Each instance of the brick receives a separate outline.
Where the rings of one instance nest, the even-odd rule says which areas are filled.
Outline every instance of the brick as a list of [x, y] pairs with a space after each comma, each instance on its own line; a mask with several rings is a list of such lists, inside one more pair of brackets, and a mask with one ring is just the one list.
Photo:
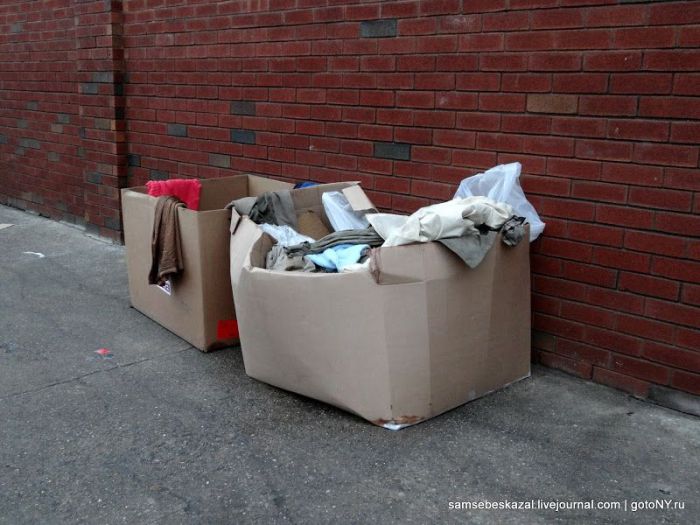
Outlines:
[[614, 43], [614, 47], [622, 49], [628, 48], [643, 49], [649, 49], [667, 47], [673, 47], [675, 43], [675, 29], [672, 27], [636, 27], [634, 28], [628, 28], [618, 29], [613, 32]]
[[456, 87], [459, 90], [474, 91], [498, 91], [500, 87], [500, 75], [497, 73], [481, 73], [464, 73], [456, 75]]
[[588, 27], [616, 27], [630, 25], [643, 25], [646, 21], [646, 11], [638, 6], [607, 6], [603, 7], [592, 7], [586, 8], [587, 16], [586, 21]]
[[646, 302], [645, 311], [645, 315], [657, 319], [667, 321], [671, 323], [689, 326], [695, 328], [700, 327], [700, 308], [690, 305], [685, 305], [656, 299], [648, 298]]
[[127, 157], [127, 162], [128, 166], [133, 167], [137, 167], [141, 166], [141, 156], [137, 154], [128, 154]]
[[579, 377], [590, 379], [592, 372], [592, 365], [583, 361], [578, 361], [552, 353], [539, 351], [538, 354], [539, 362], [544, 365], [553, 368], [559, 369]]
[[638, 314], [642, 314], [644, 307], [644, 298], [631, 293], [626, 293], [616, 290], [587, 286], [585, 300], [588, 303], [593, 304], [620, 311]]
[[571, 95], [555, 95], [533, 94], [527, 94], [527, 111], [535, 113], [545, 113], [572, 114], [577, 112], [578, 97]]
[[616, 206], [601, 204], [596, 205], [596, 211], [595, 215], [597, 222], [637, 228], [644, 228], [649, 229], [654, 227], [654, 215], [653, 211], [632, 208], [628, 206]]
[[102, 182], [102, 174], [95, 172], [90, 172], [86, 174], [85, 178], [86, 182], [88, 182], [94, 184], [101, 184]]
[[665, 189], [651, 188], [634, 188], [630, 188], [629, 199], [629, 203], [634, 205], [666, 209], [678, 211], [691, 211], [692, 198], [690, 193], [682, 191]]
[[667, 144], [658, 144], [636, 143], [634, 149], [633, 159], [638, 162], [642, 163], [678, 166], [697, 166], [698, 160], [698, 148], [691, 146], [682, 146]]
[[688, 304], [698, 306], [700, 305], [700, 286], [696, 285], [691, 285], [684, 282], [681, 298], [682, 302]]
[[562, 10], [556, 10], [534, 11], [530, 14], [530, 29], [553, 29], [579, 27], [583, 25], [583, 10]]
[[629, 161], [632, 157], [632, 145], [628, 143], [593, 140], [578, 140], [576, 143], [576, 157], [599, 160], [606, 160]]
[[652, 121], [639, 119], [629, 120], [609, 120], [609, 127], [608, 136], [617, 139], [646, 140], [644, 141], [667, 141], [669, 136], [669, 124], [665, 122]]
[[579, 102], [579, 114], [584, 115], [624, 116], [632, 115], [636, 115], [637, 109], [637, 101], [635, 97], [629, 96], [597, 95], [581, 95]]
[[700, 331], [693, 329], [684, 328], [679, 326], [676, 329], [676, 334], [675, 345], [691, 349], [696, 351], [700, 350]]
[[596, 180], [600, 178], [601, 168], [601, 163], [594, 161], [571, 159], [551, 158], [547, 160], [546, 174], [550, 175], [569, 178]]
[[622, 94], [666, 94], [671, 93], [673, 81], [673, 76], [670, 74], [656, 73], [652, 74], [646, 73], [613, 73], [610, 78], [610, 92]]
[[216, 154], [210, 153], [208, 159], [209, 165], [221, 168], [230, 168], [230, 158], [228, 155]]
[[167, 180], [169, 179], [169, 175], [167, 172], [160, 170], [151, 169], [149, 172], [149, 179], [152, 180]]
[[650, 267], [650, 256], [648, 255], [611, 248], [597, 247], [594, 249], [593, 262], [596, 264], [616, 269], [621, 269], [642, 272], [648, 272]]
[[92, 73], [91, 77], [91, 81], [95, 83], [111, 83], [115, 81], [115, 75], [113, 71], [98, 71]]
[[550, 74], [534, 73], [503, 73], [501, 81], [501, 88], [503, 91], [526, 92], [547, 92], [551, 91], [552, 82]]
[[582, 361], [598, 366], [609, 366], [611, 359], [611, 353], [606, 350], [598, 348], [578, 342], [564, 339], [557, 340], [556, 352], [578, 362]]
[[577, 53], [564, 53], [560, 52], [554, 53], [550, 52], [544, 53], [531, 53], [528, 60], [528, 69], [532, 71], [577, 71], [581, 69], [581, 56]]
[[561, 304], [561, 317], [581, 322], [588, 325], [600, 326], [606, 328], [612, 328], [616, 323], [617, 314], [613, 311], [579, 303], [564, 301]]
[[59, 113], [61, 114], [56, 115], [56, 119], [57, 123], [62, 124], [69, 124], [71, 120], [71, 116], [67, 114], [63, 113]]
[[553, 81], [553, 91], [563, 93], [606, 93], [608, 84], [608, 75], [603, 73], [562, 73], [554, 76]]
[[592, 247], [588, 244], [577, 242], [577, 240], [568, 240], [555, 238], [547, 236], [541, 239], [541, 246], [543, 253], [553, 256], [586, 262], [592, 261]]
[[479, 109], [485, 111], [519, 112], [523, 111], [525, 108], [526, 99], [524, 95], [516, 94], [492, 93], [481, 93], [479, 96]]
[[635, 273], [622, 272], [620, 275], [618, 286], [621, 291], [628, 291], [639, 294], [671, 300], [678, 300], [680, 285], [675, 281], [653, 277]]
[[696, 374], [680, 371], [674, 371], [671, 378], [670, 385], [675, 388], [697, 395], [700, 395], [700, 374]]
[[167, 131], [168, 135], [179, 137], [187, 137], [187, 126], [180, 124], [167, 124]]
[[629, 334], [646, 339], [650, 339], [669, 343], [673, 341], [675, 327], [671, 324], [665, 323], [639, 316], [619, 314], [617, 321], [617, 328], [620, 332]]
[[643, 68], [652, 71], [670, 71], [674, 72], [685, 71], [697, 71], [700, 67], [700, 54], [692, 50], [679, 50], [647, 50], [644, 54]]
[[584, 334], [585, 326], [578, 322], [538, 313], [534, 314], [533, 328], [554, 335], [576, 340], [581, 340]]
[[602, 118], [589, 118], [575, 116], [577, 117], [554, 117], [552, 120], [552, 133], [555, 134], [579, 137], [601, 138], [606, 136], [607, 127], [607, 121]]
[[700, 232], [700, 216], [658, 211], [655, 214], [655, 228], [662, 231], [684, 235], [688, 235], [688, 232], [693, 232], [693, 236], [697, 236], [697, 232]]
[[231, 129], [230, 134], [230, 138], [231, 142], [239, 143], [244, 144], [256, 144], [256, 135], [255, 131], [242, 129]]
[[663, 172], [662, 168], [654, 166], [644, 166], [635, 164], [619, 163], [605, 163], [602, 167], [602, 172], [601, 179], [605, 181], [630, 184], [650, 186], [659, 186], [663, 179]]
[[690, 97], [661, 97], [641, 96], [639, 102], [639, 116], [646, 117], [660, 117], [686, 119], [700, 119], [700, 100]]
[[503, 34], [495, 33], [482, 33], [478, 34], [460, 35], [458, 51], [469, 53], [491, 51], [498, 51], [504, 49], [504, 39]]
[[594, 367], [593, 372], [593, 381], [624, 391], [638, 398], [647, 398], [650, 384], [646, 381], [641, 380], [627, 375], [602, 368]]
[[671, 135], [670, 142], [677, 143], [700, 144], [700, 123], [696, 122], [673, 122], [671, 125]]
[[28, 149], [40, 149], [41, 145], [39, 141], [35, 139], [21, 138], [19, 142], [20, 147]]
[[397, 36], [397, 19], [383, 19], [381, 20], [362, 21], [360, 25], [360, 36], [363, 38], [380, 38], [393, 37]]
[[658, 275], [682, 281], [694, 282], [696, 283], [700, 282], [700, 262], [687, 261], [683, 260], [659, 257], [657, 257], [653, 260], [652, 267], [652, 273]]
[[612, 227], [605, 225], [571, 222], [568, 226], [568, 237], [573, 240], [586, 243], [600, 244], [609, 246], [622, 247], [624, 229]]
[[230, 113], [236, 115], [241, 115], [252, 116], [256, 115], [256, 105], [255, 101], [243, 100], [238, 100], [236, 101], [231, 101], [230, 106]]
[[684, 238], [653, 232], [628, 231], [625, 236], [625, 247], [633, 250], [670, 256], [681, 257], [685, 254], [687, 242]]
[[532, 136], [526, 136], [523, 141], [523, 151], [526, 153], [544, 155], [566, 157], [572, 156], [574, 151], [574, 143], [573, 139], [558, 137]]
[[616, 283], [617, 272], [613, 270], [596, 266], [569, 261], [563, 264], [563, 276], [575, 281], [592, 284], [609, 288], [613, 288]]
[[594, 52], [588, 53], [584, 56], [583, 65], [583, 70], [594, 71], [636, 71], [641, 68], [642, 58], [642, 53], [638, 51], [631, 51], [627, 52], [617, 51], [607, 51], [605, 52]]
[[374, 157], [381, 158], [399, 160], [411, 160], [411, 145], [402, 143], [378, 142], [374, 142]]
[[668, 368], [651, 362], [626, 356], [613, 356], [612, 363], [612, 368], [616, 371], [620, 373], [659, 384], [667, 384], [669, 379], [669, 372]]
[[84, 83], [80, 84], [80, 93], [90, 95], [95, 95], [99, 93], [99, 84], [97, 83]]

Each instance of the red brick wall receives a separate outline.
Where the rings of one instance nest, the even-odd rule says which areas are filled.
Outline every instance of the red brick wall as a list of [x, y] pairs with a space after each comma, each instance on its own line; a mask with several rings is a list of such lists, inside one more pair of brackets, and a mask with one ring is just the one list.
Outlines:
[[86, 227], [90, 232], [119, 239], [120, 225], [118, 187], [126, 183], [126, 150], [123, 115], [123, 98], [118, 96], [123, 53], [120, 48], [121, 18], [120, 3], [101, 0], [50, 0], [28, 1], [4, 1], [0, 6], [0, 202]]
[[[117, 171], [100, 189], [139, 184], [150, 178], [223, 176], [236, 172], [254, 172], [282, 178], [318, 180], [360, 179], [378, 205], [407, 213], [428, 202], [450, 198], [460, 179], [502, 162], [522, 161], [524, 190], [548, 224], [543, 237], [533, 245], [534, 353], [541, 362], [645, 397], [653, 383], [700, 395], [700, 181], [698, 145], [700, 138], [700, 1], [632, 3], [590, 0], [435, 0], [388, 2], [337, 0], [258, 0], [217, 2], [212, 0], [127, 0], [111, 4], [122, 26], [115, 23], [111, 44], [126, 60], [86, 67], [125, 71], [125, 111], [128, 151], [128, 181], [123, 176], [124, 135], [116, 131], [114, 157], [100, 164]], [[0, 169], [12, 171], [0, 193], [51, 214], [67, 193], [53, 182], [70, 165], [26, 167], [12, 156], [21, 133], [14, 120], [36, 96], [35, 85], [2, 68], [0, 131], [9, 141], [0, 147]], [[7, 29], [36, 2], [21, 2], [0, 8], [0, 24]], [[96, 210], [82, 202], [89, 223], [108, 215], [116, 197], [110, 193]], [[74, 115], [83, 106], [66, 68], [60, 68]], [[3, 61], [17, 50], [16, 35], [5, 30], [0, 46]], [[35, 183], [43, 204], [21, 196]], [[35, 117], [40, 121], [57, 108], [41, 107]], [[91, 184], [84, 169], [75, 188]], [[109, 86], [118, 93], [119, 79]], [[56, 95], [42, 84], [48, 98]]]

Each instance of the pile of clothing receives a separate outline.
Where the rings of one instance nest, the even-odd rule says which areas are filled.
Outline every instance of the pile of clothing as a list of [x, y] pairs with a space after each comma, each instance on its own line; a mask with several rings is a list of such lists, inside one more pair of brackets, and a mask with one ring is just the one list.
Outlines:
[[415, 243], [434, 241], [440, 242], [473, 269], [481, 262], [501, 231], [502, 241], [509, 246], [516, 246], [523, 239], [525, 218], [516, 216], [509, 204], [495, 201], [482, 195], [460, 198], [422, 208], [409, 216], [405, 215], [354, 211], [342, 192], [330, 191], [322, 194], [322, 202], [327, 222], [317, 213], [307, 210], [297, 215], [290, 192], [281, 191], [235, 200], [230, 205], [241, 215], [246, 215], [277, 242], [266, 256], [266, 269], [280, 271], [327, 272], [343, 272], [369, 270], [369, 260], [372, 248], [397, 246]]
[[240, 215], [246, 215], [276, 242], [266, 257], [266, 269], [281, 271], [331, 272], [354, 271], [367, 261], [370, 249], [381, 245], [385, 240], [372, 229], [364, 214], [354, 211], [342, 192], [331, 191], [321, 194], [325, 218], [310, 209], [297, 214], [289, 191], [267, 192], [259, 197], [248, 197], [235, 200], [228, 205]]

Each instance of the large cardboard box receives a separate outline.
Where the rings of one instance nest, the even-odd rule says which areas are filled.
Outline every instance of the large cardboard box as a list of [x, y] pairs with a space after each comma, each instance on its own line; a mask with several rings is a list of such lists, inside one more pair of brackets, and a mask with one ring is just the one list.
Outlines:
[[238, 333], [229, 275], [229, 231], [231, 211], [224, 208], [232, 199], [248, 196], [257, 196], [265, 192], [290, 189], [292, 184], [250, 175], [241, 175], [224, 178], [201, 180], [200, 211], [183, 208], [177, 209], [185, 270], [169, 286], [161, 287], [148, 284], [148, 275], [151, 263], [151, 241], [156, 198], [147, 195], [145, 187], [135, 187], [122, 190], [122, 206], [128, 277], [131, 302], [135, 308], [202, 351], [228, 346], [238, 343]]
[[[274, 242], [246, 217], [232, 216], [231, 277], [238, 316], [241, 342], [246, 373], [257, 380], [333, 404], [386, 428], [396, 429], [428, 419], [530, 375], [530, 290], [529, 247], [526, 241], [511, 249], [498, 239], [481, 264], [472, 270], [439, 242], [375, 249], [370, 272], [332, 274], [271, 271], [264, 269], [265, 255]], [[295, 194], [320, 210], [320, 189]], [[357, 208], [367, 207], [357, 186], [346, 190]]]

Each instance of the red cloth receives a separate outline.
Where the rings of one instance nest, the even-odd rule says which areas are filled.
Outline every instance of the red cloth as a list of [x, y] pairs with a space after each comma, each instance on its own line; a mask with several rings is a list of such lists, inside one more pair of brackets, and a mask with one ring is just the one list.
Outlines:
[[180, 199], [190, 210], [198, 210], [200, 197], [201, 185], [200, 181], [196, 179], [169, 179], [171, 180], [153, 181], [149, 181], [146, 183], [148, 195], [156, 197], [163, 196], [174, 196]]

